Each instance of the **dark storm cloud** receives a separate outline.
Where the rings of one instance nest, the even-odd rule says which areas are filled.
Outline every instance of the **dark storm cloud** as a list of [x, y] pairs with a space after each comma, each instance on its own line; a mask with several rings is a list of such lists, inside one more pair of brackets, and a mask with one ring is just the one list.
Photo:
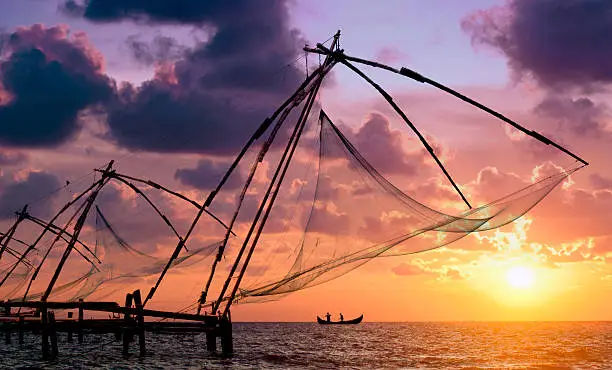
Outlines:
[[[13, 182], [3, 187], [0, 193], [0, 219], [10, 219], [15, 217], [15, 212], [21, 210], [25, 204], [27, 204], [46, 195], [53, 194], [55, 190], [59, 188], [60, 185], [58, 180], [54, 175], [43, 172], [31, 172], [25, 179], [17, 182]], [[44, 218], [50, 216], [52, 208], [52, 203], [47, 199], [30, 205], [29, 211], [35, 216]]]
[[127, 38], [126, 43], [135, 60], [145, 65], [152, 65], [156, 63], [173, 61], [179, 59], [186, 49], [186, 48], [180, 45], [174, 38], [158, 35], [150, 43], [143, 41], [136, 35], [133, 35]]
[[5, 35], [5, 41], [1, 51], [3, 57], [0, 61], [0, 96], [5, 95], [0, 101], [0, 143], [11, 146], [38, 147], [53, 146], [63, 143], [74, 135], [80, 128], [79, 115], [83, 110], [93, 105], [108, 100], [112, 95], [111, 81], [102, 74], [102, 58], [89, 45], [84, 34], [75, 34], [71, 39], [66, 27], [61, 26], [50, 28], [38, 25], [27, 28], [20, 28], [9, 35]]
[[[229, 164], [215, 162], [208, 159], [199, 160], [197, 167], [193, 169], [178, 169], [175, 173], [175, 179], [179, 180], [182, 184], [196, 188], [206, 190], [212, 189], [216, 187], [222, 177], [229, 167]], [[236, 189], [242, 186], [244, 182], [241, 175], [238, 171], [234, 171], [223, 188], [227, 190]]]
[[[127, 20], [148, 24], [182, 24], [201, 28], [210, 34], [210, 38], [181, 53], [182, 58], [172, 63], [158, 63], [156, 77], [138, 87], [127, 85], [120, 90], [118, 101], [108, 108], [109, 136], [119, 144], [128, 148], [166, 152], [176, 151], [209, 153], [226, 155], [234, 153], [239, 146], [243, 144], [254, 129], [299, 83], [304, 75], [293, 66], [284, 68], [297, 54], [304, 43], [297, 32], [290, 28], [286, 2], [281, 0], [262, 2], [254, 0], [226, 1], [101, 1], [92, 0], [83, 2], [70, 1], [63, 3], [63, 9], [71, 14], [78, 14], [95, 22], [115, 22]], [[157, 56], [142, 44], [135, 44], [132, 50], [136, 51], [140, 58], [149, 62]]]
[[220, 17], [231, 18], [237, 13], [255, 9], [258, 2], [238, 0], [229, 2], [225, 1], [179, 0], [170, 1], [166, 0], [85, 0], [78, 1], [73, 0], [67, 0], [59, 8], [71, 15], [83, 17], [92, 21], [103, 22], [109, 22], [127, 20], [149, 23], [198, 24], [212, 21]]
[[499, 50], [508, 58], [508, 62], [512, 69], [520, 75], [529, 74], [536, 78], [539, 83], [546, 87], [563, 87], [570, 86], [591, 87], [612, 82], [612, 2], [608, 0], [590, 0], [586, 1], [570, 0], [511, 0], [506, 7], [499, 7], [477, 12], [462, 21], [462, 28], [471, 34], [474, 43], [487, 45]]

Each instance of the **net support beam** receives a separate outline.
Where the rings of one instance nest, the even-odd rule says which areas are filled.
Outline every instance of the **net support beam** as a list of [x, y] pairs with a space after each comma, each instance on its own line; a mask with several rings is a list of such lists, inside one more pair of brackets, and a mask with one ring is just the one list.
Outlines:
[[7, 232], [0, 237], [0, 261], [2, 258], [2, 256], [7, 247], [9, 243], [12, 239], [20, 223], [24, 220], [27, 213], [27, 209], [28, 205], [25, 205], [21, 212], [17, 212], [17, 218], [16, 220]]
[[5, 275], [0, 282], [0, 286], [2, 286], [17, 267], [19, 263], [26, 259], [27, 255], [34, 250], [35, 250], [37, 245], [47, 232], [51, 230], [52, 226], [57, 219], [73, 205], [79, 201], [83, 197], [102, 182], [102, 180], [98, 180], [91, 185], [86, 189], [80, 193], [70, 201], [68, 202], [56, 213], [36, 239], [24, 252], [21, 257]]
[[268, 129], [272, 123], [282, 111], [298, 97], [304, 90], [319, 74], [321, 69], [318, 72], [311, 74], [295, 91], [272, 115], [264, 120], [243, 147], [215, 189], [210, 193], [203, 206], [201, 207], [184, 237], [177, 245], [163, 270], [162, 271], [155, 284], [150, 290], [142, 305], [145, 306], [150, 299], [152, 299], [168, 270], [189, 238], [202, 215], [226, 182], [253, 143], [263, 135]]
[[[232, 291], [227, 298], [227, 302], [223, 314], [224, 317], [228, 315], [230, 307], [239, 287], [260, 236], [273, 205], [289, 165], [298, 143], [313, 104], [323, 80], [326, 75], [336, 63], [334, 59], [327, 57], [324, 62], [319, 68], [322, 70], [321, 74], [314, 83], [314, 88], [310, 91], [306, 102], [285, 149], [275, 172], [267, 190], [261, 202], [257, 213], [241, 248], [239, 255], [232, 266], [232, 270], [228, 276], [218, 299], [213, 306], [213, 313], [217, 310], [224, 298], [225, 292], [230, 283], [233, 273], [237, 267], [241, 256], [249, 242], [252, 234], [264, 209], [269, 196], [272, 192], [272, 196], [255, 235]], [[339, 44], [340, 30], [334, 36], [331, 48], [333, 51]]]
[[424, 137], [397, 104], [393, 100], [393, 99], [383, 88], [342, 56], [344, 55], [341, 51], [337, 52], [333, 52], [322, 45], [318, 43], [318, 47], [328, 52], [328, 55], [342, 63], [366, 81], [375, 88], [392, 107], [402, 119], [411, 129], [413, 131], [439, 167], [453, 187], [470, 210], [472, 208], [469, 202], [440, 160], [433, 149]]
[[76, 223], [70, 240], [51, 279], [47, 288], [40, 300], [45, 302], [51, 293], [54, 286], [57, 281], [65, 263], [66, 262], [78, 239], [80, 233], [85, 223], [88, 214], [96, 198], [100, 191], [111, 179], [108, 175], [111, 171], [114, 161], [111, 161], [107, 166], [103, 174], [102, 180], [96, 188], [92, 192], [86, 201], [85, 206]]
[[411, 69], [404, 67], [398, 69], [381, 63], [354, 57], [345, 54], [341, 51], [333, 52], [326, 48], [322, 44], [317, 44], [317, 49], [305, 47], [304, 51], [325, 55], [332, 55], [341, 59], [358, 63], [386, 70], [409, 78], [418, 82], [428, 84], [454, 96], [459, 99], [503, 121], [523, 133], [547, 145], [550, 145], [570, 156], [584, 165], [588, 165], [588, 162], [583, 159], [569, 150], [543, 135], [533, 130], [528, 129], [498, 112], [484, 105], [449, 87], [427, 77]]

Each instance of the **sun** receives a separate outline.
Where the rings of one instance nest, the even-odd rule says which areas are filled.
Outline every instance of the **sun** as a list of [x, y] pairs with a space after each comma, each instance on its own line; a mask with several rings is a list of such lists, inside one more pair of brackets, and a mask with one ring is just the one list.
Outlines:
[[507, 283], [514, 288], [523, 289], [532, 287], [534, 283], [535, 279], [534, 273], [532, 269], [526, 267], [520, 266], [509, 269], [506, 274]]

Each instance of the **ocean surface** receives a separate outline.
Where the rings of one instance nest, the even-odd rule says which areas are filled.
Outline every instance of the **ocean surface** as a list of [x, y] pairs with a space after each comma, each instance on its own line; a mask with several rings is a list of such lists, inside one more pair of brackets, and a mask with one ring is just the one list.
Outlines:
[[121, 356], [121, 342], [114, 342], [112, 335], [86, 335], [82, 346], [66, 343], [65, 333], [59, 335], [59, 359], [53, 362], [41, 361], [40, 337], [26, 336], [26, 343], [20, 346], [15, 335], [9, 346], [0, 338], [0, 367], [14, 369], [24, 368], [67, 369], [91, 368], [126, 369], [322, 369], [342, 368], [354, 369], [408, 368], [431, 369], [612, 369], [612, 322], [524, 322], [500, 323], [462, 322], [458, 323], [364, 323], [352, 326], [322, 326], [315, 323], [234, 323], [234, 337], [235, 355], [229, 359], [206, 352], [204, 335], [168, 334], [147, 334], [147, 357], [138, 358], [138, 345], [135, 341], [130, 348], [132, 354], [128, 359]]

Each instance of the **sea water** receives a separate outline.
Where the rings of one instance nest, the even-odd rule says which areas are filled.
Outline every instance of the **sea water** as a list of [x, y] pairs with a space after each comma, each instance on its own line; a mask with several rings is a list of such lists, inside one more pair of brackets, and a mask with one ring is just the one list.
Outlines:
[[336, 368], [359, 369], [399, 368], [462, 369], [486, 369], [499, 368], [522, 369], [612, 369], [612, 322], [506, 322], [500, 323], [460, 322], [456, 323], [366, 323], [342, 326], [325, 326], [314, 323], [234, 323], [234, 356], [227, 358], [206, 352], [204, 335], [170, 334], [147, 334], [147, 354], [143, 359], [138, 356], [137, 340], [130, 347], [131, 355], [125, 359], [122, 355], [122, 343], [113, 339], [113, 335], [86, 335], [84, 344], [67, 343], [64, 332], [59, 334], [59, 358], [51, 362], [41, 360], [40, 336], [26, 335], [24, 345], [19, 345], [15, 334], [10, 345], [4, 344], [4, 338], [0, 338], [0, 368], [85, 369], [90, 368], [125, 369], [250, 369], [254, 368], [273, 369], [329, 369]]

